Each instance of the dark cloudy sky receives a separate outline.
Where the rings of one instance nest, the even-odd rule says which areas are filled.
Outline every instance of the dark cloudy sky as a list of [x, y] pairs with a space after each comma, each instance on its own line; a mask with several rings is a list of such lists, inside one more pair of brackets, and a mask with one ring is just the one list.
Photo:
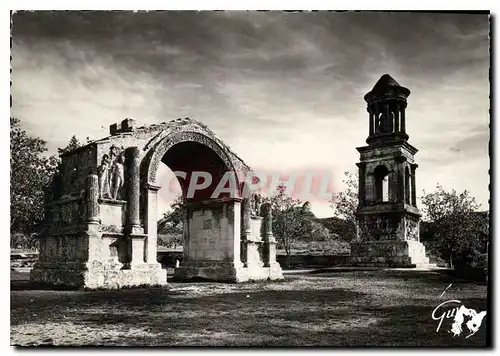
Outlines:
[[[400, 84], [412, 90], [407, 111], [407, 128], [411, 143], [419, 149], [416, 158], [418, 164], [417, 192], [432, 190], [439, 181], [447, 189], [468, 190], [486, 207], [488, 200], [489, 80], [489, 20], [487, 15], [392, 13], [342, 13], [326, 12], [304, 13], [264, 12], [155, 12], [146, 13], [118, 12], [24, 12], [13, 16], [12, 81], [12, 115], [19, 118], [28, 132], [47, 140], [51, 152], [66, 144], [73, 133], [83, 140], [88, 136], [94, 140], [107, 135], [109, 125], [131, 116], [141, 124], [150, 124], [189, 116], [207, 124], [253, 168], [291, 170], [310, 167], [330, 170], [339, 183], [344, 171], [354, 171], [359, 157], [355, 147], [364, 145], [368, 130], [366, 107], [363, 97], [383, 73], [390, 73]], [[321, 216], [332, 215], [328, 204], [313, 203], [313, 211]]]

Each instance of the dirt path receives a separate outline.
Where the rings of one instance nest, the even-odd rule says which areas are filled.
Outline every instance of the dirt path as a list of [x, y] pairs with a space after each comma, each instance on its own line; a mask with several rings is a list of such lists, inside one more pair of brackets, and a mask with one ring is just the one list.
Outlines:
[[139, 289], [87, 292], [80, 291], [16, 290], [11, 291], [11, 345], [93, 345], [218, 346], [421, 346], [480, 346], [486, 343], [486, 318], [477, 334], [467, 339], [460, 337], [453, 338], [449, 331], [452, 320], [445, 320], [437, 333], [438, 321], [432, 320], [431, 313], [436, 306], [449, 299], [458, 299], [469, 308], [486, 311], [487, 286], [453, 279], [440, 273], [429, 271], [387, 271], [380, 270], [287, 275], [284, 282], [236, 284], [202, 283], [172, 283], [166, 288]]

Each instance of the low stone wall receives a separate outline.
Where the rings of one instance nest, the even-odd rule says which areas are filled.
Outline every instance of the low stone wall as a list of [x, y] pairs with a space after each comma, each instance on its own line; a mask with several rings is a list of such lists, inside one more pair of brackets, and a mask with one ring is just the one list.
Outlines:
[[[350, 260], [349, 256], [343, 255], [315, 255], [302, 254], [298, 255], [292, 255], [290, 261], [290, 268], [311, 268], [334, 267], [345, 267], [350, 265]], [[170, 268], [175, 267], [176, 261], [178, 258], [182, 263], [182, 251], [158, 251], [158, 262], [162, 264], [162, 268]], [[288, 263], [287, 255], [279, 254], [277, 257], [277, 262], [279, 262], [282, 268], [286, 268]]]
[[[344, 267], [350, 265], [349, 256], [329, 255], [315, 255], [301, 254], [299, 255], [292, 255], [290, 261], [290, 268], [310, 268], [333, 267]], [[157, 261], [162, 264], [162, 268], [175, 268], [176, 260], [182, 261], [183, 253], [182, 251], [158, 251], [157, 256]], [[36, 254], [34, 257], [30, 256], [30, 258], [13, 258], [11, 262], [11, 267], [26, 267], [31, 268], [38, 258]], [[287, 268], [287, 256], [283, 254], [277, 255], [277, 260], [283, 268]]]
[[[311, 268], [334, 267], [343, 267], [350, 266], [350, 256], [346, 255], [318, 255], [301, 254], [297, 255], [290, 255], [290, 269], [299, 268]], [[277, 256], [277, 260], [283, 268], [288, 268], [288, 256], [281, 254]]]
[[[292, 255], [290, 259], [290, 269], [305, 268], [341, 267], [349, 267], [353, 265], [348, 255], [319, 255], [300, 254], [296, 255]], [[182, 263], [183, 251], [158, 251], [157, 256], [157, 261], [162, 264], [162, 268], [175, 268], [177, 258]], [[277, 257], [277, 262], [279, 262], [282, 268], [287, 268], [288, 260], [286, 254], [279, 254]], [[374, 268], [379, 265], [373, 264]]]

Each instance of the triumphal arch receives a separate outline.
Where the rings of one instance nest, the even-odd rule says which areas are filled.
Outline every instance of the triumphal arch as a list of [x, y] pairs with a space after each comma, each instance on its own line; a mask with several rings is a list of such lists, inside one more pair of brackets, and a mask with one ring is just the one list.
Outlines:
[[276, 242], [272, 233], [272, 213], [269, 205], [260, 203], [250, 188], [251, 169], [205, 125], [192, 119], [180, 119], [144, 127], [136, 127], [134, 120], [127, 119], [110, 127], [110, 136], [90, 143], [63, 155], [51, 188], [46, 193], [44, 232], [40, 238], [40, 258], [31, 272], [31, 280], [50, 284], [92, 288], [116, 288], [141, 285], [162, 285], [166, 283], [166, 272], [157, 261], [157, 218], [158, 192], [162, 184], [157, 173], [160, 162], [166, 164], [177, 176], [183, 192], [184, 232], [183, 261], [175, 271], [175, 277], [181, 279], [204, 278], [212, 280], [232, 282], [283, 278], [280, 266], [276, 261]]

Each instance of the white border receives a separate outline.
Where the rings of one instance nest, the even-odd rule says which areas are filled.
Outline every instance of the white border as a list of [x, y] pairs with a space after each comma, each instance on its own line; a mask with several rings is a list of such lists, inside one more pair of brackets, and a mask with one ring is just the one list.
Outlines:
[[[215, 9], [238, 10], [278, 10], [282, 9], [303, 10], [315, 9], [320, 10], [333, 9], [334, 5], [338, 9], [365, 10], [375, 10], [379, 9], [390, 10], [440, 10], [448, 8], [451, 4], [455, 10], [484, 10], [491, 9], [494, 15], [498, 6], [494, 1], [476, 0], [472, 2], [452, 2], [439, 0], [429, 1], [380, 1], [374, 2], [354, 0], [333, 2], [313, 0], [303, 1], [286, 0], [280, 1], [269, 1], [255, 0], [250, 2], [224, 1], [190, 1], [186, 0], [154, 1], [134, 1], [126, 0], [116, 1], [90, 0], [77, 2], [46, 0], [42, 2], [34, 0], [30, 1], [7, 1], [2, 3], [2, 7], [8, 5], [6, 10], [1, 12], [2, 28], [2, 56], [0, 56], [2, 62], [1, 81], [4, 94], [2, 104], [4, 123], [1, 127], [1, 166], [4, 167], [1, 176], [0, 194], [2, 227], [6, 230], [9, 225], [9, 176], [7, 167], [9, 167], [10, 147], [8, 150], [9, 135], [7, 125], [7, 111], [10, 117], [10, 111], [7, 93], [10, 93], [9, 78], [6, 68], [11, 65], [8, 61], [9, 41], [9, 32], [10, 15], [7, 9], [29, 10], [39, 9], [52, 10], [108, 10], [112, 9], [129, 10], [163, 9], [178, 10], [211, 10]], [[1, 273], [1, 285], [4, 290], [1, 324], [2, 346], [7, 348], [6, 353], [11, 354], [14, 350], [10, 345], [10, 311], [6, 306], [10, 304], [10, 295], [6, 291], [10, 281], [10, 271], [9, 234], [7, 230], [2, 236], [4, 245]], [[407, 354], [419, 351], [429, 353], [441, 353], [447, 349], [432, 351], [426, 349], [416, 350], [400, 350], [394, 351]], [[492, 114], [496, 119], [495, 136], [500, 137], [500, 124], [496, 108]], [[497, 172], [495, 201], [499, 201], [500, 184]], [[498, 166], [500, 158], [497, 150], [498, 138], [495, 147], [495, 165]], [[178, 351], [172, 350], [149, 350], [156, 353], [172, 353]], [[497, 326], [493, 341], [499, 340], [499, 330]], [[492, 218], [499, 223], [499, 214], [497, 210]], [[494, 255], [499, 257], [498, 244], [494, 244], [495, 248]], [[122, 351], [139, 354], [140, 350], [129, 350], [123, 349]], [[332, 349], [326, 352], [344, 353], [344, 351]], [[494, 272], [497, 276], [499, 263], [496, 263]], [[90, 353], [94, 350], [84, 349], [80, 353]], [[495, 36], [494, 46], [498, 49], [498, 41]], [[307, 353], [308, 351], [301, 349], [298, 353]], [[239, 352], [251, 352], [253, 351], [233, 350]], [[365, 350], [371, 353], [377, 349]], [[258, 350], [258, 352], [270, 352], [267, 350]], [[496, 312], [493, 319], [497, 319]], [[201, 352], [209, 351], [205, 349]]]

